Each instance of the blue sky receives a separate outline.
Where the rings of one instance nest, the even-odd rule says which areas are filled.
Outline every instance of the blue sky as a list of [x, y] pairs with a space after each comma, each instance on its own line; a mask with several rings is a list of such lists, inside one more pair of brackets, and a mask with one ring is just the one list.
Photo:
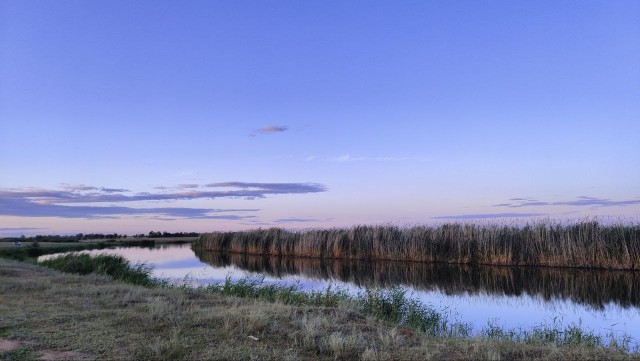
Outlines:
[[0, 3], [0, 235], [85, 232], [212, 231], [274, 226], [297, 228], [379, 223], [419, 224], [458, 220], [571, 219], [594, 216], [639, 219], [640, 200], [640, 1], [249, 1], [6, 1]]

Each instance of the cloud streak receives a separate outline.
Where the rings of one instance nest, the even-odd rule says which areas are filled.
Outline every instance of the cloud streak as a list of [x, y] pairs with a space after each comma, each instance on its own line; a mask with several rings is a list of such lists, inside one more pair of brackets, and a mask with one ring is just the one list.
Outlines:
[[431, 219], [450, 220], [461, 220], [482, 219], [505, 218], [520, 218], [541, 216], [545, 216], [545, 213], [490, 213], [486, 214], [473, 214], [453, 215], [433, 217]]
[[[325, 186], [314, 183], [267, 183], [225, 182], [202, 185], [192, 184], [183, 184], [176, 187], [157, 187], [155, 188], [169, 191], [133, 193], [123, 189], [114, 189], [81, 185], [77, 186], [62, 185], [60, 189], [22, 188], [16, 189], [0, 189], [0, 215], [30, 217], [52, 217], [75, 218], [119, 218], [125, 216], [158, 216], [174, 218], [244, 220], [256, 217], [251, 215], [221, 214], [236, 212], [256, 212], [260, 209], [222, 209], [170, 207], [141, 208], [122, 206], [122, 203], [146, 201], [165, 201], [228, 198], [242, 198], [249, 199], [264, 198], [270, 195], [287, 194], [301, 194], [323, 192], [327, 190]], [[118, 205], [95, 205], [95, 203], [121, 203]], [[182, 190], [200, 188], [201, 190]]]
[[324, 220], [312, 218], [304, 218], [290, 217], [288, 218], [284, 218], [276, 219], [272, 222], [279, 223], [298, 223], [317, 222], [321, 222]]
[[[315, 183], [256, 183], [234, 182], [225, 182], [223, 183], [212, 183], [204, 185], [205, 190], [193, 191], [143, 192], [138, 193], [124, 192], [106, 192], [102, 191], [86, 192], [75, 190], [57, 190], [33, 188], [9, 189], [0, 189], [0, 200], [21, 199], [27, 199], [34, 203], [43, 204], [121, 202], [149, 201], [182, 200], [228, 198], [264, 198], [269, 195], [284, 194], [299, 194], [325, 192], [327, 190], [325, 186]], [[212, 190], [207, 188], [232, 188], [221, 190]]]
[[512, 203], [502, 203], [493, 205], [493, 207], [501, 207], [516, 208], [527, 207], [550, 206], [575, 206], [582, 207], [586, 206], [593, 207], [610, 207], [619, 206], [640, 205], [640, 199], [616, 200], [586, 196], [579, 196], [575, 200], [554, 202], [546, 201], [542, 201], [530, 198], [511, 198], [510, 201], [515, 201]]
[[99, 218], [120, 218], [124, 216], [145, 215], [160, 215], [165, 217], [199, 219], [222, 219], [235, 220], [240, 219], [255, 218], [255, 216], [245, 216], [225, 214], [218, 214], [216, 213], [239, 212], [256, 212], [260, 209], [217, 209], [195, 208], [168, 207], [148, 208], [136, 208], [120, 206], [72, 206], [53, 204], [43, 204], [37, 203], [24, 199], [0, 199], [0, 215], [28, 217], [51, 217], [92, 219]]
[[344, 155], [333, 157], [322, 157], [310, 156], [304, 159], [307, 161], [321, 161], [341, 163], [356, 162], [400, 162], [413, 161], [426, 162], [431, 160], [427, 157], [407, 156], [379, 156], [375, 157], [367, 156], [353, 156], [350, 154], [344, 154]]
[[0, 227], [0, 232], [5, 232], [20, 231], [24, 231], [43, 230], [47, 229], [49, 228], [37, 227]]

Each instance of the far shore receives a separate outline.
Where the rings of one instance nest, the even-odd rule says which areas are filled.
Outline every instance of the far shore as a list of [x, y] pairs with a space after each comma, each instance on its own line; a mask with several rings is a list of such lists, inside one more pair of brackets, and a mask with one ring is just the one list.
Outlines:
[[[71, 247], [75, 246], [91, 244], [103, 244], [108, 243], [114, 246], [118, 246], [119, 243], [124, 244], [134, 242], [153, 242], [156, 244], [179, 243], [191, 243], [197, 240], [199, 237], [174, 237], [144, 238], [140, 238], [126, 237], [128, 238], [110, 239], [93, 239], [81, 240], [74, 242], [37, 242], [39, 247], [47, 248], [54, 247], [67, 246]], [[14, 244], [14, 238], [0, 238], [0, 248], [16, 248], [30, 246], [34, 242], [29, 240], [21, 242], [19, 246]]]

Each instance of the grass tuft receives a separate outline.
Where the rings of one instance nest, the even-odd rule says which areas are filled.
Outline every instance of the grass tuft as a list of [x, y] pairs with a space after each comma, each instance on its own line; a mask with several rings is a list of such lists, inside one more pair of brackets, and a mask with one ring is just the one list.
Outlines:
[[446, 314], [439, 312], [432, 307], [424, 304], [418, 300], [410, 298], [406, 296], [406, 290], [400, 286], [395, 286], [387, 290], [367, 287], [364, 292], [360, 294], [353, 300], [364, 313], [385, 320], [389, 322], [423, 332], [430, 336], [441, 337], [466, 337], [470, 335], [471, 325], [458, 322], [452, 322]]
[[323, 292], [314, 291], [310, 292], [301, 291], [297, 285], [264, 284], [264, 277], [246, 277], [234, 282], [228, 275], [224, 283], [210, 285], [205, 287], [207, 292], [221, 294], [227, 296], [234, 296], [238, 297], [265, 300], [271, 302], [277, 302], [294, 305], [306, 305], [330, 307], [336, 307], [342, 302], [348, 301], [349, 297], [346, 291], [330, 286]]
[[124, 257], [116, 255], [96, 255], [94, 256], [86, 254], [68, 254], [39, 262], [41, 265], [64, 272], [85, 275], [93, 273], [111, 276], [115, 279], [136, 285], [140, 285], [149, 287], [158, 286], [158, 281], [152, 279], [150, 275], [152, 268], [144, 264], [131, 265]]
[[0, 360], [11, 361], [34, 361], [40, 359], [39, 355], [30, 347], [19, 347], [9, 351], [0, 351]]

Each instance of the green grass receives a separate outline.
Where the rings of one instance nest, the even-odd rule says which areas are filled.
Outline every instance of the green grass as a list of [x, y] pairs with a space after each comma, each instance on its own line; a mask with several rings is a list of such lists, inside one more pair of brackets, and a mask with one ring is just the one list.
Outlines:
[[347, 293], [343, 290], [339, 289], [335, 289], [330, 286], [323, 292], [306, 292], [300, 291], [297, 285], [264, 284], [262, 277], [246, 277], [234, 282], [228, 276], [224, 283], [210, 285], [202, 288], [207, 292], [230, 296], [263, 300], [271, 302], [277, 302], [294, 305], [305, 305], [331, 307], [336, 307], [337, 305], [350, 299]]
[[470, 325], [450, 320], [448, 316], [427, 305], [406, 296], [406, 290], [401, 287], [394, 287], [388, 290], [371, 287], [366, 288], [363, 292], [353, 296], [348, 294], [345, 290], [330, 286], [324, 291], [302, 291], [295, 285], [265, 284], [262, 277], [247, 277], [233, 282], [228, 276], [224, 283], [205, 286], [194, 290], [236, 297], [256, 299], [272, 302], [280, 302], [285, 304], [332, 307], [342, 306], [355, 309], [366, 315], [375, 317], [395, 325], [407, 327], [435, 337], [465, 337], [470, 335]]
[[5, 352], [0, 351], [0, 360], [13, 361], [34, 361], [40, 359], [39, 355], [30, 347], [19, 347], [9, 351], [3, 351]]
[[278, 228], [262, 229], [238, 232], [218, 232], [202, 234], [193, 245], [194, 249], [247, 254], [304, 257], [327, 259], [337, 258], [341, 259], [384, 260], [470, 264], [540, 266], [640, 270], [640, 224], [603, 225], [591, 220], [573, 224], [563, 224], [546, 221], [522, 226], [490, 224], [479, 225], [455, 223], [436, 226], [418, 226], [407, 228], [391, 226], [358, 226], [346, 229], [313, 229], [301, 231], [290, 231]]
[[364, 313], [395, 324], [408, 327], [434, 337], [469, 337], [471, 333], [472, 325], [456, 321], [449, 318], [447, 314], [421, 302], [419, 300], [410, 298], [406, 296], [406, 290], [399, 286], [395, 286], [387, 290], [376, 288], [365, 288], [365, 291], [352, 300], [356, 307]]
[[131, 284], [152, 287], [160, 285], [160, 282], [152, 279], [150, 275], [152, 267], [142, 264], [131, 265], [124, 257], [116, 255], [96, 255], [94, 256], [86, 254], [69, 254], [57, 257], [38, 262], [38, 264], [64, 272], [83, 275], [93, 274], [108, 275], [116, 280], [120, 280]]

